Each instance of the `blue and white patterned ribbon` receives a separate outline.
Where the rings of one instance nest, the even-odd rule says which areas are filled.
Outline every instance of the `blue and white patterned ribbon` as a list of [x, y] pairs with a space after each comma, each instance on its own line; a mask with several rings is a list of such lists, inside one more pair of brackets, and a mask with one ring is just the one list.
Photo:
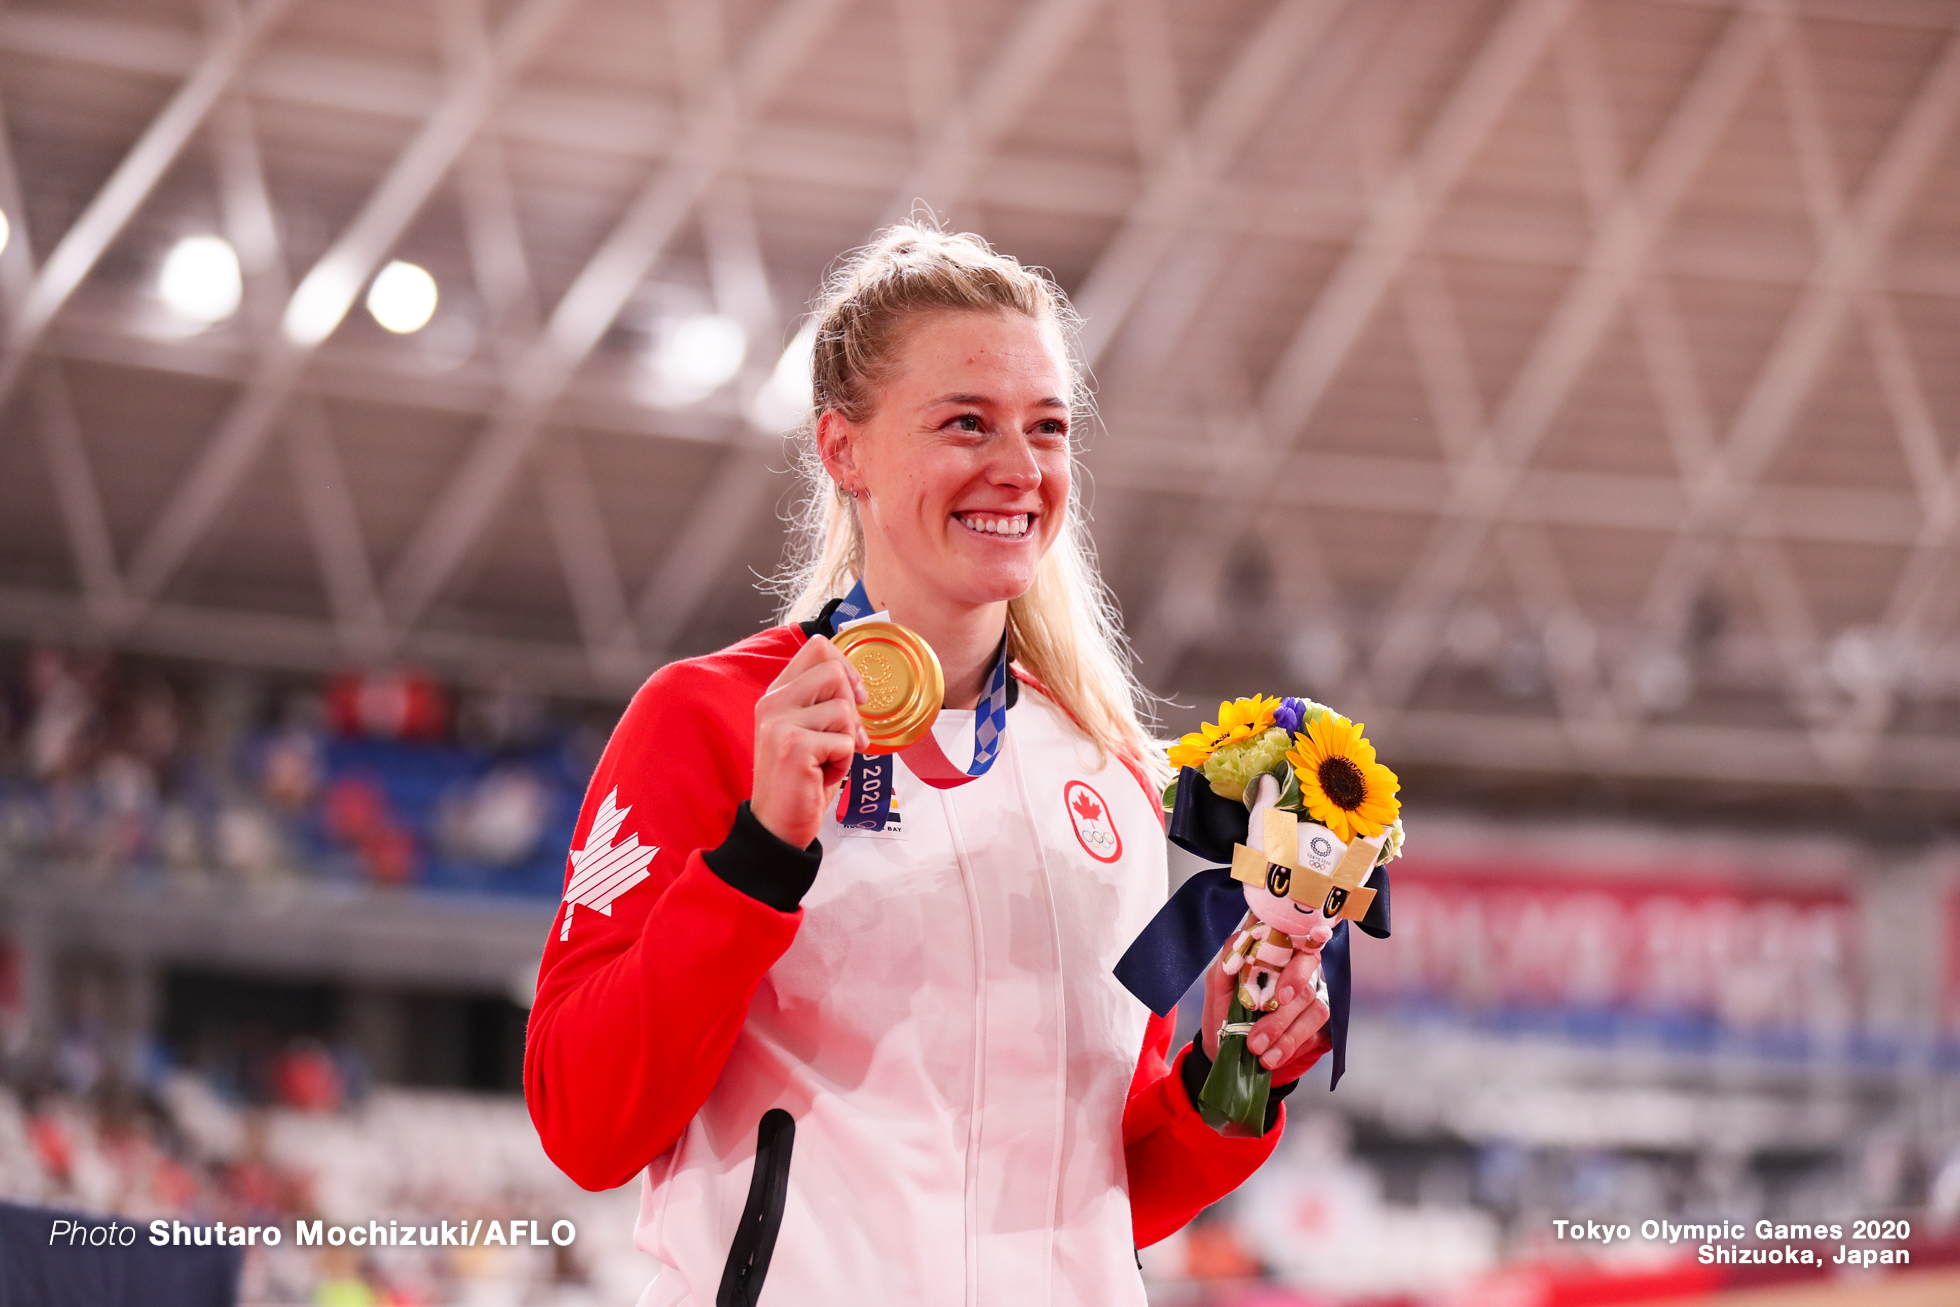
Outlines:
[[[909, 768], [928, 785], [943, 789], [965, 784], [985, 774], [998, 756], [1006, 725], [1008, 662], [1007, 642], [1004, 635], [975, 717], [973, 761], [964, 769], [958, 768], [947, 757], [930, 731], [914, 744], [896, 754], [854, 756], [839, 817], [840, 824], [853, 829], [880, 831], [888, 824], [895, 771], [893, 757], [904, 756]], [[847, 625], [873, 617], [873, 610], [861, 579], [831, 613], [830, 634], [834, 634]]]

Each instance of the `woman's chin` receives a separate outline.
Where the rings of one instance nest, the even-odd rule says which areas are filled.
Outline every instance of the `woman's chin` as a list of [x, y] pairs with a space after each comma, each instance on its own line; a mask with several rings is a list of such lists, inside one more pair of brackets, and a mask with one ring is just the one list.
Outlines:
[[947, 583], [941, 589], [974, 604], [1002, 602], [1022, 596], [1032, 587], [1039, 559], [1030, 549], [1023, 557], [1002, 557], [1007, 551], [987, 545], [982, 551], [962, 550], [952, 566], [943, 574]]
[[960, 584], [947, 587], [944, 592], [948, 597], [965, 606], [975, 608], [1012, 601], [1027, 593], [1031, 583], [994, 583], [976, 584], [976, 578], [968, 577], [962, 579]]

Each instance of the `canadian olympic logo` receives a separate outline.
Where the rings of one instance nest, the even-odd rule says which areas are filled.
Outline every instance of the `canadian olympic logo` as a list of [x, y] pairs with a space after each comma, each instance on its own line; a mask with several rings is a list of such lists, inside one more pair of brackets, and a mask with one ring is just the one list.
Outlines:
[[1090, 856], [1104, 863], [1114, 863], [1122, 855], [1122, 843], [1107, 804], [1096, 790], [1082, 781], [1070, 781], [1065, 785], [1062, 796], [1078, 841]]

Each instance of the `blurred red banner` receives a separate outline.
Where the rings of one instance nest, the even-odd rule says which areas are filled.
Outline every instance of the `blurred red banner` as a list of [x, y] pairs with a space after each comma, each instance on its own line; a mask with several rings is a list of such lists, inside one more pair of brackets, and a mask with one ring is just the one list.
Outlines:
[[1356, 947], [1356, 993], [1363, 999], [1433, 1001], [1479, 1009], [1507, 1008], [1605, 1010], [1706, 1018], [1736, 1028], [1826, 1031], [1856, 1024], [1861, 1008], [1860, 914], [1847, 888], [1755, 885], [1742, 874], [1716, 872], [1688, 875], [1671, 868], [1652, 875], [1569, 873], [1409, 858], [1394, 866], [1392, 938]]

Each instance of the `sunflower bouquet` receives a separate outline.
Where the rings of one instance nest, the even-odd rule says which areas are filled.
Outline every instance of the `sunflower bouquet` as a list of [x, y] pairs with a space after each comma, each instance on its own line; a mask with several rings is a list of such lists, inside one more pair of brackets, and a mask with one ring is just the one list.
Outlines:
[[1334, 921], [1334, 933], [1322, 947], [1322, 976], [1328, 992], [1335, 1081], [1344, 1069], [1349, 969], [1345, 926], [1349, 921], [1377, 937], [1387, 935], [1386, 864], [1400, 854], [1403, 840], [1398, 778], [1378, 761], [1361, 725], [1310, 699], [1256, 695], [1220, 704], [1217, 722], [1186, 735], [1167, 752], [1179, 774], [1163, 796], [1174, 842], [1209, 860], [1231, 863], [1191, 878], [1138, 939], [1116, 969], [1123, 982], [1163, 1015], [1222, 948], [1236, 987], [1198, 1107], [1213, 1127], [1232, 1134], [1262, 1131], [1272, 1077], [1245, 1045], [1257, 1016], [1278, 1009], [1278, 978], [1297, 948], [1308, 947], [1316, 925]]
[[1363, 734], [1364, 727], [1313, 701], [1304, 698], [1256, 696], [1220, 703], [1218, 724], [1207, 723], [1168, 748], [1168, 759], [1181, 773], [1165, 790], [1165, 811], [1174, 810], [1177, 789], [1187, 768], [1199, 771], [1215, 795], [1228, 801], [1243, 802], [1260, 776], [1273, 775], [1281, 793], [1276, 805], [1326, 827], [1344, 842], [1393, 831], [1391, 838], [1399, 851], [1401, 829], [1398, 777], [1378, 761], [1375, 749]]

